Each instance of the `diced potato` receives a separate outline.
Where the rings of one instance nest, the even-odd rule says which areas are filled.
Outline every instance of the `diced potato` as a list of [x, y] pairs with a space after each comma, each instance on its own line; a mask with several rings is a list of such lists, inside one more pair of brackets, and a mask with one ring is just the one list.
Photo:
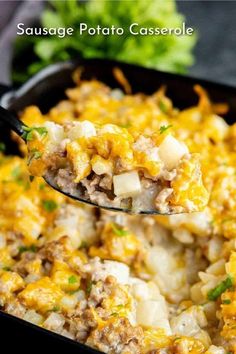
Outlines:
[[209, 116], [204, 125], [204, 128], [202, 129], [205, 129], [207, 135], [216, 142], [219, 142], [223, 140], [226, 136], [229, 130], [229, 126], [223, 118], [219, 116], [214, 114], [214, 115]]
[[119, 197], [125, 197], [123, 198], [135, 196], [141, 192], [141, 185], [138, 173], [135, 171], [131, 171], [133, 172], [129, 172], [118, 175], [113, 176], [113, 180], [114, 190], [115, 195]]
[[122, 130], [121, 128], [116, 125], [112, 124], [105, 124], [99, 131], [99, 135], [107, 133], [116, 134], [121, 132]]
[[65, 321], [64, 317], [60, 314], [53, 312], [48, 316], [48, 317], [44, 323], [43, 322], [43, 327], [53, 331], [58, 331], [56, 330], [62, 329], [65, 322]]
[[39, 314], [34, 310], [28, 310], [25, 314], [23, 318], [26, 321], [32, 323], [36, 325], [41, 325], [43, 321], [43, 316]]
[[199, 332], [201, 328], [200, 328], [196, 314], [196, 312], [191, 309], [181, 313], [181, 314], [177, 316], [172, 318], [170, 322], [173, 333], [173, 334], [186, 336], [193, 337]]
[[183, 144], [182, 144], [172, 136], [168, 135], [159, 146], [159, 156], [165, 165], [167, 169], [171, 170], [172, 169], [176, 167], [179, 161], [188, 151], [187, 147]]
[[211, 345], [208, 349], [206, 353], [207, 354], [225, 354], [226, 352], [224, 348], [222, 347], [217, 346], [213, 345]]
[[70, 295], [66, 295], [62, 297], [60, 304], [65, 311], [72, 309], [76, 306], [77, 302], [78, 302], [76, 296]]
[[108, 261], [104, 261], [104, 263], [100, 263], [99, 265], [96, 265], [96, 268], [92, 270], [91, 275], [92, 273], [92, 280], [98, 281], [99, 280], [103, 280], [103, 281], [109, 276], [114, 276], [119, 284], [128, 284], [129, 280], [129, 268], [127, 265], [120, 262], [114, 261], [110, 261], [106, 260]]
[[57, 147], [60, 142], [64, 139], [64, 131], [63, 127], [59, 125], [52, 122], [47, 121], [44, 125], [46, 127], [48, 134], [48, 139], [47, 146], [49, 150], [52, 150]]
[[150, 249], [147, 255], [146, 260], [146, 264], [149, 270], [154, 273], [163, 274], [170, 272], [170, 268], [171, 270], [173, 266], [173, 260], [172, 255], [167, 252], [164, 248], [159, 246], [155, 246]]
[[106, 160], [100, 156], [99, 155], [95, 155], [92, 159], [91, 161], [92, 169], [97, 175], [107, 174], [111, 174], [112, 172], [112, 164], [110, 161]]
[[141, 279], [135, 278], [130, 277], [131, 290], [132, 294], [138, 301], [151, 299], [150, 298], [150, 291], [147, 283]]
[[138, 324], [146, 327], [159, 328], [167, 329], [169, 333], [170, 329], [167, 317], [168, 316], [166, 306], [163, 306], [163, 302], [162, 301], [150, 300], [146, 300], [139, 302], [137, 306], [137, 322]]
[[68, 138], [72, 140], [74, 140], [81, 137], [86, 137], [86, 138], [94, 136], [96, 136], [96, 129], [93, 123], [89, 122], [91, 121], [86, 121], [78, 122], [77, 123], [77, 124], [69, 130], [68, 134]]
[[180, 242], [186, 244], [190, 244], [194, 242], [194, 238], [192, 234], [187, 230], [183, 228], [180, 228], [173, 231], [173, 236]]

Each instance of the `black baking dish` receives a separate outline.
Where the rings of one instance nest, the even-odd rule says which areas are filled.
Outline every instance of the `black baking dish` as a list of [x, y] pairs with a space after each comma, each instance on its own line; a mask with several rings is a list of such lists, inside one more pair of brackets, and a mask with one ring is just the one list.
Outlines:
[[[136, 66], [113, 61], [93, 59], [91, 60], [77, 60], [53, 65], [48, 67], [33, 77], [19, 89], [13, 90], [0, 84], [0, 105], [13, 111], [18, 112], [28, 105], [37, 104], [44, 113], [57, 102], [63, 98], [65, 89], [73, 86], [72, 73], [80, 65], [83, 69], [82, 79], [86, 79], [97, 78], [112, 87], [118, 87], [119, 85], [113, 75], [113, 67], [119, 67], [127, 78], [131, 85], [133, 92], [143, 92], [149, 94], [153, 92], [163, 85], [167, 86], [167, 94], [173, 101], [176, 107], [181, 108], [185, 108], [197, 103], [197, 97], [193, 90], [194, 84], [200, 84], [205, 88], [214, 102], [226, 102], [229, 106], [229, 111], [224, 118], [230, 123], [235, 122], [236, 112], [236, 88], [225, 85], [183, 76], [161, 72]], [[76, 353], [100, 353], [74, 341], [48, 331], [7, 314], [0, 312], [1, 344], [0, 349], [0, 353], [3, 353], [3, 348], [7, 348], [10, 353], [13, 348], [26, 353], [39, 352], [51, 350], [55, 352], [71, 354]], [[7, 153], [17, 153], [17, 147], [10, 139], [8, 131], [0, 125], [0, 140], [6, 143], [7, 149]]]

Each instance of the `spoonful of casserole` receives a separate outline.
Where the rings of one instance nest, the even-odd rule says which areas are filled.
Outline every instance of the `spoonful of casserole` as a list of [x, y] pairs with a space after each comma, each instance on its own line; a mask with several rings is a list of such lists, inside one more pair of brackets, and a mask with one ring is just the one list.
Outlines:
[[25, 140], [28, 148], [28, 161], [29, 171], [32, 176], [42, 176], [50, 186], [71, 198], [102, 208], [117, 211], [140, 214], [171, 214], [195, 212], [203, 209], [208, 201], [208, 193], [203, 185], [198, 154], [191, 154], [184, 143], [176, 139], [170, 126], [161, 126], [158, 131], [150, 135], [130, 132], [127, 128], [112, 124], [94, 124], [89, 121], [71, 121], [60, 125], [47, 120], [42, 125], [26, 126], [14, 115], [0, 106], [0, 119]]

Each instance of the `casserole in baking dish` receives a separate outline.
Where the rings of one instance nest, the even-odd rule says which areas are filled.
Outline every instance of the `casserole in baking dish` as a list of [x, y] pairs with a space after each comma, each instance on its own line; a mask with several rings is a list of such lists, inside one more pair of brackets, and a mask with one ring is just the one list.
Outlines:
[[[189, 145], [202, 146], [201, 152], [205, 162], [204, 171], [205, 184], [211, 195], [209, 206], [200, 213], [166, 217], [151, 217], [131, 216], [102, 212], [70, 201], [43, 185], [41, 179], [29, 179], [25, 159], [18, 157], [2, 156], [1, 173], [1, 191], [4, 202], [0, 207], [2, 220], [0, 292], [1, 304], [4, 311], [47, 329], [68, 337], [68, 350], [74, 347], [73, 339], [99, 350], [112, 353], [225, 353], [234, 350], [234, 266], [235, 262], [234, 243], [234, 199], [233, 195], [234, 177], [234, 126], [229, 127], [214, 111], [222, 107], [209, 106], [206, 96], [202, 96], [204, 108], [197, 106], [197, 98], [192, 89], [194, 84], [199, 81], [119, 63], [93, 60], [79, 63], [67, 63], [48, 68], [17, 91], [3, 95], [1, 104], [13, 110], [23, 111], [26, 106], [37, 105], [44, 114], [63, 98], [65, 88], [72, 87], [71, 74], [78, 65], [84, 66], [84, 79], [95, 78], [114, 88], [118, 87], [111, 70], [119, 64], [134, 91], [150, 94], [163, 84], [167, 85], [167, 95], [179, 109], [196, 106], [181, 112], [177, 124]], [[230, 124], [235, 113], [235, 90], [229, 87], [205, 82], [199, 82], [207, 89], [213, 101], [228, 103], [230, 110], [226, 116]], [[5, 314], [0, 314], [2, 325], [16, 324], [21, 332], [33, 331], [35, 336], [47, 338], [47, 343], [61, 343], [61, 336], [56, 340], [43, 330], [34, 330]], [[16, 152], [16, 143], [9, 140], [5, 131], [3, 136], [8, 152]], [[28, 111], [28, 119], [43, 119], [38, 109], [30, 107]], [[50, 111], [49, 116], [59, 117], [60, 105]], [[79, 344], [77, 352], [91, 350]], [[18, 328], [10, 336], [17, 335]], [[23, 116], [27, 123], [26, 110]]]

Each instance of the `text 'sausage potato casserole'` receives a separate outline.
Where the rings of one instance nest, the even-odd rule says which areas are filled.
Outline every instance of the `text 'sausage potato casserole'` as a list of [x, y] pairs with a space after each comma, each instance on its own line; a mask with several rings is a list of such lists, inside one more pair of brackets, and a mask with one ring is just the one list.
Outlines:
[[[27, 107], [20, 117], [29, 128], [26, 132], [30, 152], [29, 157], [5, 156], [3, 151], [0, 158], [0, 295], [0, 306], [3, 311], [107, 353], [140, 354], [166, 353], [171, 354], [227, 354], [236, 352], [236, 293], [235, 289], [236, 267], [235, 239], [236, 235], [236, 125], [229, 126], [209, 101], [205, 92], [199, 87], [195, 87], [200, 97], [198, 105], [181, 111], [175, 108], [162, 89], [148, 97], [142, 94], [125, 94], [120, 90], [112, 89], [99, 81], [78, 81], [75, 88], [67, 90], [67, 99], [59, 103], [44, 116], [36, 106]], [[84, 181], [92, 169], [96, 175], [94, 185], [88, 182], [85, 186], [92, 197], [98, 183], [102, 191], [111, 181], [119, 191], [126, 188], [126, 177], [121, 184], [114, 180], [114, 176], [121, 176], [129, 170], [140, 185], [167, 165], [165, 175], [174, 174], [174, 178], [165, 179], [165, 187], [178, 191], [176, 205], [184, 206], [187, 200], [193, 202], [199, 212], [167, 216], [139, 216], [109, 212], [82, 205], [49, 188], [41, 177], [32, 177], [45, 169], [44, 151], [39, 144], [44, 144], [47, 152], [57, 150], [60, 142], [62, 151], [59, 155], [62, 171], [65, 166], [65, 139], [67, 143], [67, 153], [73, 168], [73, 183]], [[124, 172], [121, 163], [118, 167], [107, 155], [109, 138], [115, 150], [120, 143], [119, 155], [132, 145], [131, 152], [137, 155], [127, 163], [132, 165]], [[176, 164], [160, 152], [161, 146], [167, 142], [175, 144], [174, 153], [182, 151]], [[146, 158], [141, 145], [157, 152], [161, 162]], [[103, 129], [104, 141], [96, 145], [96, 139]], [[26, 156], [26, 146], [15, 136], [19, 143], [22, 153]], [[81, 131], [89, 133], [88, 140], [81, 136]], [[81, 176], [80, 161], [86, 165]], [[202, 170], [202, 180], [198, 170], [199, 162]], [[56, 153], [54, 164], [57, 169], [58, 157]], [[138, 167], [143, 174], [134, 174]], [[179, 163], [183, 172], [178, 173]], [[164, 203], [170, 199], [163, 196]], [[67, 177], [61, 172], [62, 180]], [[118, 174], [114, 167], [121, 169]], [[204, 208], [209, 195], [208, 205]]]

